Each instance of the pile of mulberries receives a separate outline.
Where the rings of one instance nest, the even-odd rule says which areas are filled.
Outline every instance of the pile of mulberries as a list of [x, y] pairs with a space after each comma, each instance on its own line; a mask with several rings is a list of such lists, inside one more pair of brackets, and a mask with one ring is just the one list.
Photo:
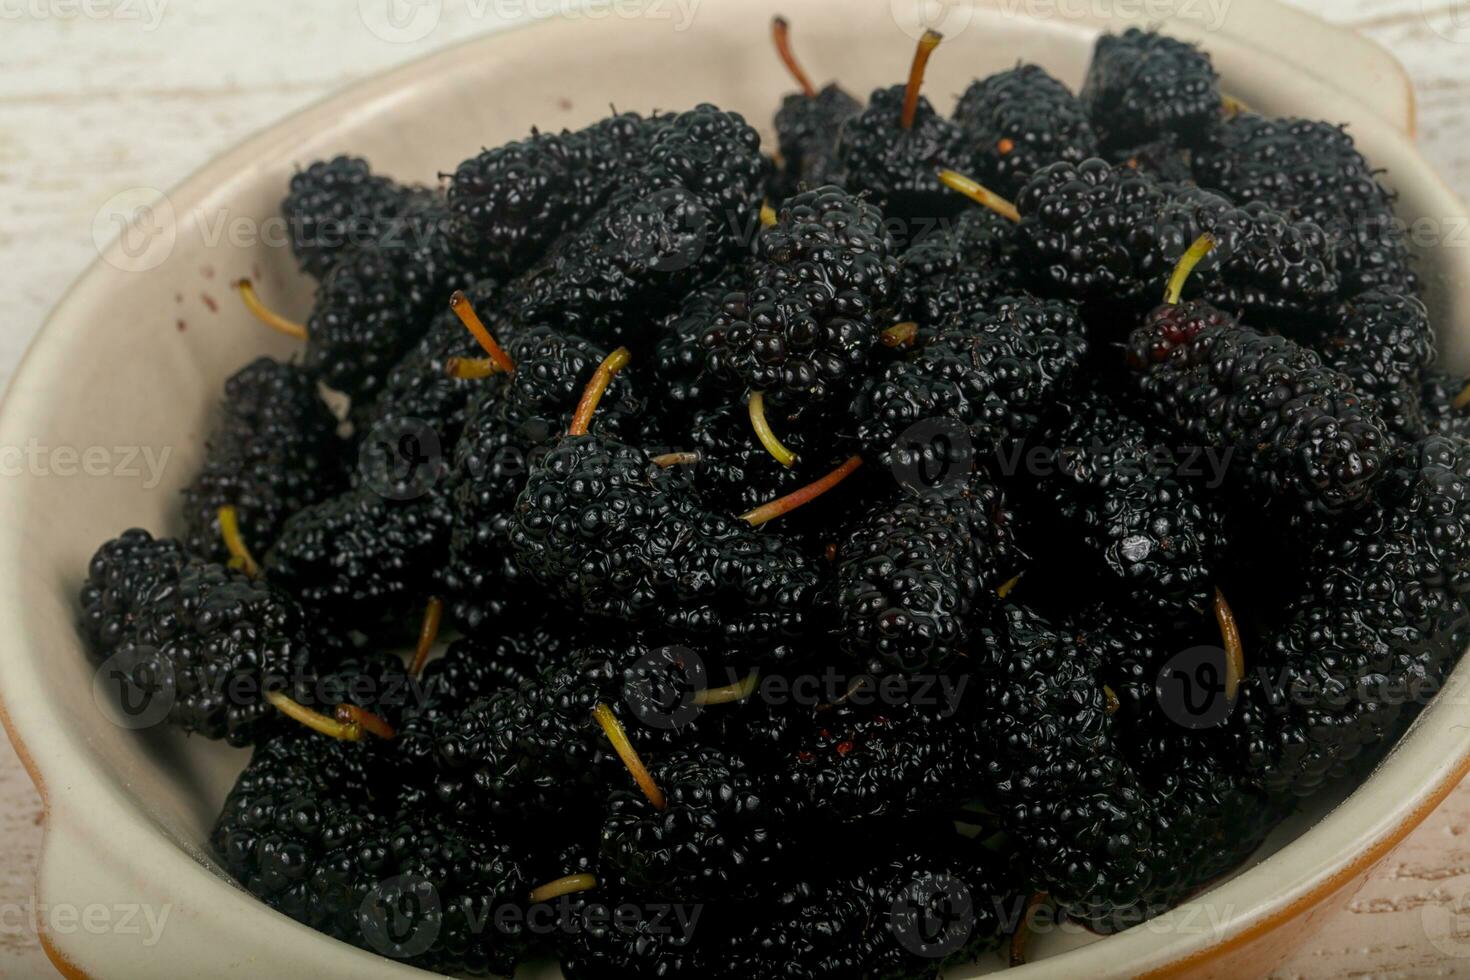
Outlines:
[[302, 271], [318, 281], [314, 313], [300, 330], [247, 303], [305, 344], [297, 358], [254, 360], [226, 381], [197, 468], [163, 527], [117, 534], [79, 571], [78, 626], [118, 717], [251, 749], [208, 840], [222, 868], [264, 904], [343, 942], [441, 974], [505, 975], [550, 958], [573, 980], [633, 977], [924, 980], [1023, 948], [1036, 908], [1106, 934], [1163, 914], [1243, 865], [1298, 806], [1359, 780], [1449, 677], [1470, 634], [1470, 382], [1437, 354], [1435, 319], [1393, 225], [1392, 196], [1340, 126], [1230, 112], [1206, 51], [1148, 30], [1103, 37], [1079, 94], [1028, 63], [971, 83], [950, 113], [919, 90], [940, 37], [924, 34], [907, 81], [858, 100], [839, 84], [812, 85], [777, 20], [776, 49], [798, 86], [776, 109], [774, 147], [741, 114], [711, 105], [626, 111], [487, 147], [442, 175], [443, 189], [399, 183], [346, 156], [300, 169], [283, 204]]

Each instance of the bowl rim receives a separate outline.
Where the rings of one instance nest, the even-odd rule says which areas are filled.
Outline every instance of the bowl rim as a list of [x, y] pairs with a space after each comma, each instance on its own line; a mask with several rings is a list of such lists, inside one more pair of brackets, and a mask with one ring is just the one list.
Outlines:
[[[1361, 785], [1379, 784], [1408, 749], [1419, 749], [1415, 756], [1430, 759], [1429, 735], [1439, 733], [1427, 779], [1410, 779], [1404, 765], [1395, 768], [1400, 778], [1382, 788], [1395, 790], [1394, 802], [1375, 819], [1361, 820], [1351, 799], [1282, 850], [1296, 848], [1328, 822], [1340, 828], [1353, 821], [1360, 849], [1325, 857], [1293, 880], [1292, 887], [1260, 915], [1240, 914], [1205, 938], [1177, 935], [1173, 943], [1159, 944], [1134, 929], [1085, 947], [1091, 958], [1116, 950], [1122, 970], [1144, 965], [1148, 976], [1173, 976], [1245, 946], [1291, 921], [1341, 889], [1383, 857], [1433, 810], [1470, 770], [1470, 728], [1447, 719], [1446, 690], [1401, 739], [1382, 766]], [[16, 571], [7, 564], [0, 569], [0, 719], [42, 800], [45, 826], [37, 887], [38, 894], [46, 878], [40, 871], [55, 858], [56, 837], [67, 833], [70, 821], [105, 827], [108, 817], [48, 792], [48, 771], [94, 777], [101, 766], [72, 744], [73, 735], [44, 698], [32, 697], [39, 686], [31, 669], [38, 654], [20, 627], [25, 611], [14, 606], [14, 590], [2, 588]], [[557, 21], [525, 21], [498, 25], [494, 31], [453, 44], [352, 84], [286, 116], [212, 158], [169, 191], [170, 200], [184, 204], [201, 202], [220, 186], [219, 176], [240, 174], [259, 151], [278, 145], [283, 133], [379, 99], [413, 79], [501, 44], [519, 29], [552, 27]], [[44, 385], [28, 386], [43, 364], [68, 344], [57, 327], [96, 290], [104, 289], [108, 249], [86, 268], [45, 320], [23, 355], [0, 403], [0, 444], [10, 444], [24, 424], [21, 406], [29, 397], [44, 402]], [[233, 888], [172, 842], [155, 841], [149, 858], [169, 861], [169, 870], [202, 875], [223, 889]], [[66, 941], [41, 931], [42, 948], [64, 976], [87, 976], [68, 955]], [[1081, 965], [1082, 950], [1071, 950], [1021, 968], [1030, 976], [1070, 971]], [[1459, 201], [1413, 146], [1397, 135], [1418, 179], [1432, 178], [1447, 198]], [[419, 972], [314, 933], [311, 937], [333, 945], [342, 956], [366, 957], [381, 970], [392, 966], [416, 976]], [[0, 554], [17, 555], [24, 553], [22, 528], [0, 519]], [[261, 904], [258, 908], [283, 925], [307, 929]], [[1462, 663], [1454, 676], [1463, 689], [1470, 666]], [[1248, 880], [1250, 870], [1222, 888]], [[0, 485], [0, 502], [13, 489]], [[1298, 10], [1291, 14], [1314, 21]]]

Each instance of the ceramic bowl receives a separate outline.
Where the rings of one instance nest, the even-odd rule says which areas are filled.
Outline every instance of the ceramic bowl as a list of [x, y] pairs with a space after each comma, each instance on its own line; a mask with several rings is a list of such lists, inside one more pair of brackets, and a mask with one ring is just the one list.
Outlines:
[[[312, 293], [270, 224], [294, 165], [340, 151], [359, 152], [401, 179], [429, 180], [472, 152], [530, 130], [584, 124], [615, 104], [622, 109], [679, 109], [705, 99], [737, 110], [764, 127], [790, 84], [767, 45], [774, 0], [648, 4], [642, 16], [567, 17], [501, 31], [361, 84], [250, 139], [166, 194], [123, 199], [123, 233], [57, 306], [16, 375], [0, 413], [0, 445], [10, 455], [34, 447], [39, 466], [14, 467], [0, 486], [0, 676], [8, 731], [47, 803], [46, 834], [39, 871], [39, 901], [59, 914], [43, 917], [44, 943], [67, 976], [407, 976], [410, 968], [330, 940], [270, 910], [223, 876], [205, 846], [209, 825], [245, 754], [172, 731], [119, 728], [94, 694], [93, 669], [75, 634], [76, 590], [95, 545], [126, 527], [176, 528], [177, 490], [193, 472], [223, 378], [256, 354], [291, 355], [291, 343], [257, 327], [233, 299], [228, 283], [248, 274], [290, 315], [305, 314]], [[1329, 909], [1342, 905], [1369, 869], [1437, 804], [1470, 767], [1470, 712], [1463, 699], [1441, 695], [1369, 779], [1343, 800], [1320, 801], [1272, 839], [1253, 866], [1162, 919], [1109, 938], [1058, 932], [1042, 935], [1018, 977], [1240, 976], [1264, 973]], [[1437, 228], [1462, 227], [1467, 212], [1414, 151], [1412, 95], [1398, 65], [1372, 45], [1296, 12], [1257, 0], [1184, 5], [1198, 14], [1162, 22], [1165, 30], [1208, 46], [1230, 92], [1264, 111], [1343, 120], [1399, 192], [1402, 215]], [[1126, 22], [1054, 14], [1081, 5], [975, 1], [938, 8], [947, 39], [932, 63], [927, 91], [944, 111], [969, 80], [1028, 58], [1077, 85], [1097, 32]], [[903, 75], [925, 6], [909, 0], [785, 0], [808, 70], [862, 93]], [[1426, 249], [1421, 262], [1450, 365], [1464, 370], [1470, 347], [1470, 251]]]

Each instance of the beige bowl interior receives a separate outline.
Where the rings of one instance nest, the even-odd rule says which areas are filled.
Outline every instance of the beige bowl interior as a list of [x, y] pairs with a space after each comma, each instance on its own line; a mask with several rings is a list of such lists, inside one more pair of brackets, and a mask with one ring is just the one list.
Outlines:
[[[60, 304], [15, 380], [0, 415], [0, 445], [51, 451], [46, 473], [15, 476], [0, 488], [0, 683], [12, 730], [49, 799], [49, 825], [38, 889], [46, 903], [145, 902], [170, 914], [158, 945], [145, 948], [141, 936], [49, 930], [48, 942], [82, 971], [98, 975], [196, 975], [394, 975], [407, 969], [326, 939], [263, 907], [219, 875], [203, 844], [215, 811], [246, 754], [168, 731], [132, 732], [113, 725], [93, 699], [92, 668], [74, 632], [75, 591], [94, 546], [127, 526], [174, 529], [177, 491], [193, 472], [222, 380], [255, 354], [291, 355], [293, 344], [254, 325], [228, 286], [247, 274], [288, 314], [304, 314], [311, 292], [285, 248], [271, 245], [271, 220], [294, 165], [342, 150], [367, 155], [381, 171], [426, 182], [477, 149], [541, 128], [578, 125], [618, 109], [680, 109], [705, 99], [740, 110], [763, 128], [789, 83], [767, 45], [771, 0], [705, 0], [686, 31], [658, 18], [555, 21], [483, 39], [354, 89], [249, 141], [152, 205]], [[1340, 807], [1324, 801], [1273, 838], [1264, 861], [1161, 923], [1101, 941], [1072, 933], [1043, 936], [1026, 976], [1129, 976], [1207, 947], [1289, 906], [1404, 823], [1467, 759], [1466, 708], [1446, 699], [1433, 707], [1372, 780]], [[1382, 113], [1410, 119], [1401, 79], [1381, 57], [1300, 16], [1254, 1], [1234, 4], [1223, 27], [1171, 23], [1169, 30], [1207, 43], [1232, 92], [1264, 110], [1345, 120], [1402, 194], [1402, 212], [1447, 226], [1465, 212]], [[944, 112], [971, 78], [1034, 59], [1074, 86], [1080, 81], [1098, 24], [1016, 16], [981, 4], [945, 27], [950, 35], [933, 60], [927, 92]], [[805, 0], [793, 14], [802, 58], [819, 83], [833, 76], [860, 94], [903, 75], [916, 31], [906, 3]], [[1464, 369], [1470, 357], [1468, 253], [1437, 248], [1422, 263], [1451, 364]], [[1359, 100], [1261, 50], [1274, 36], [1291, 40], [1317, 76], [1356, 72]], [[106, 473], [65, 476], [65, 447], [81, 453], [101, 446]], [[158, 484], [149, 479], [148, 459], [162, 467]]]

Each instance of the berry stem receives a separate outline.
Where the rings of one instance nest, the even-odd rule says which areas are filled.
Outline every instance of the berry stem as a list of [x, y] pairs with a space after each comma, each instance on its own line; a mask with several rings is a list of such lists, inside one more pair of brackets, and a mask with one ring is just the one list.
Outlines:
[[946, 169], [938, 171], [938, 180], [947, 187], [960, 193], [1013, 223], [1019, 223], [1021, 219], [1019, 212], [1014, 203], [990, 190], [972, 179], [953, 170]]
[[451, 357], [445, 360], [445, 373], [450, 377], [462, 380], [479, 380], [500, 373], [506, 373], [501, 363], [491, 358], [473, 358]]
[[1004, 601], [1021, 581], [1024, 573], [1019, 573], [998, 587], [996, 591], [997, 597]]
[[593, 710], [593, 715], [612, 745], [615, 751], [651, 804], [660, 812], [667, 808], [667, 802], [664, 795], [631, 743], [622, 725], [607, 704], [599, 703]]
[[568, 434], [575, 436], [584, 435], [587, 431], [597, 407], [615, 375], [627, 365], [631, 358], [631, 352], [625, 347], [619, 347], [605, 358], [596, 370], [583, 393], [574, 415]]
[[762, 226], [767, 228], [775, 226], [778, 222], [778, 215], [774, 207], [768, 202], [763, 202], [760, 211], [760, 221]]
[[1226, 656], [1225, 692], [1227, 699], [1234, 701], [1245, 672], [1245, 660], [1240, 630], [1232, 609], [1221, 591], [1217, 588], [1215, 592], [1214, 611], [1219, 627]]
[[252, 578], [257, 577], [260, 573], [260, 568], [244, 541], [240, 531], [237, 511], [235, 505], [225, 505], [218, 508], [217, 516], [222, 539], [230, 556], [230, 567], [239, 569]]
[[541, 885], [531, 891], [529, 897], [530, 902], [534, 904], [549, 901], [572, 894], [593, 889], [598, 886], [598, 879], [592, 874], [583, 873], [566, 876]]
[[701, 461], [698, 452], [671, 452], [652, 457], [651, 462], [656, 466], [663, 469], [678, 465], [692, 465]]
[[906, 321], [887, 328], [880, 333], [880, 340], [886, 346], [892, 348], [904, 348], [912, 346], [917, 336], [919, 327], [916, 321]]
[[1013, 967], [1026, 965], [1026, 950], [1033, 927], [1032, 919], [1036, 911], [1047, 898], [1045, 893], [1038, 892], [1032, 895], [1027, 901], [1023, 914], [1010, 938], [1008, 953], [1008, 966]]
[[259, 320], [270, 328], [299, 340], [308, 340], [308, 332], [305, 326], [279, 314], [265, 305], [256, 292], [250, 279], [241, 277], [235, 284], [247, 309]]
[[917, 107], [926, 67], [931, 55], [942, 39], [942, 34], [931, 29], [926, 31], [919, 40], [911, 67], [906, 89], [900, 122], [902, 130], [911, 130], [916, 117]]
[[1222, 94], [1222, 106], [1227, 115], [1231, 117], [1237, 116], [1251, 111], [1249, 105], [1242, 100], [1234, 96], [1227, 94]]
[[359, 706], [345, 703], [337, 706], [335, 713], [336, 720], [345, 725], [355, 726], [361, 731], [365, 731], [385, 740], [393, 740], [396, 736], [396, 730], [382, 717]]
[[774, 17], [771, 24], [772, 38], [778, 55], [785, 66], [796, 82], [804, 95], [810, 98], [815, 96], [817, 92], [809, 77], [803, 70], [795, 57], [791, 44], [789, 23], [783, 16]]
[[360, 741], [365, 728], [355, 720], [341, 720], [321, 714], [298, 703], [279, 690], [265, 693], [265, 700], [288, 717], [323, 735], [344, 741]]
[[458, 290], [451, 296], [450, 307], [491, 359], [497, 363], [502, 371], [507, 372], [513, 371], [515, 367], [514, 361], [495, 340], [474, 309], [464, 292]]
[[788, 495], [765, 504], [742, 515], [742, 519], [754, 526], [759, 526], [796, 509], [817, 498], [843, 481], [863, 464], [862, 456], [854, 455], [834, 470], [818, 480]]
[[760, 673], [759, 668], [751, 670], [744, 679], [721, 687], [708, 689], [698, 692], [695, 696], [695, 704], [702, 706], [717, 705], [742, 701], [750, 697], [754, 692], [759, 681]]
[[789, 468], [797, 462], [798, 456], [783, 444], [770, 426], [765, 410], [764, 394], [760, 391], [754, 391], [748, 399], [748, 409], [751, 422], [758, 439], [770, 454], [783, 466]]
[[1452, 407], [1458, 410], [1462, 410], [1470, 405], [1470, 383], [1468, 383], [1455, 398], [1452, 402]]
[[1121, 702], [1116, 692], [1109, 685], [1103, 684], [1103, 691], [1106, 702], [1106, 713], [1111, 716], [1116, 714], [1121, 709]]
[[1215, 247], [1216, 239], [1207, 232], [1196, 239], [1180, 258], [1171, 275], [1167, 285], [1164, 300], [1165, 305], [1177, 305], [1180, 301], [1184, 286], [1188, 278], [1199, 264]]
[[427, 602], [416, 647], [415, 654], [408, 672], [410, 677], [417, 678], [421, 673], [436, 641], [441, 627], [443, 611], [443, 601], [437, 597], [431, 597]]

